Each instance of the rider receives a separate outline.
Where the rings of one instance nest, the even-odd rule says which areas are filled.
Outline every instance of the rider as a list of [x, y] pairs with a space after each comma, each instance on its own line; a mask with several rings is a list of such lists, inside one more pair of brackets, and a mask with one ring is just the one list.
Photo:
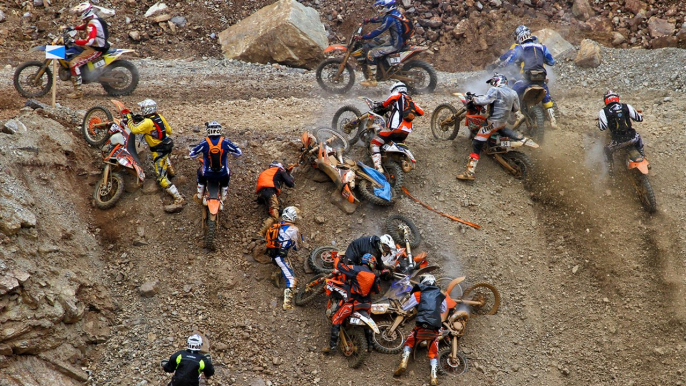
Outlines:
[[[466, 172], [457, 176], [457, 179], [464, 180], [475, 180], [475, 171], [482, 149], [491, 135], [500, 130], [505, 129], [511, 113], [519, 112], [519, 99], [516, 92], [507, 86], [508, 82], [506, 76], [495, 73], [493, 77], [486, 82], [492, 86], [485, 96], [474, 96], [471, 102], [477, 105], [484, 106], [493, 104], [490, 116], [488, 119], [488, 124], [481, 127], [472, 141], [473, 151], [469, 157]], [[508, 129], [507, 135], [512, 138], [519, 139], [517, 135]]]
[[241, 149], [230, 141], [221, 135], [222, 127], [217, 121], [205, 122], [207, 137], [193, 148], [189, 154], [190, 158], [197, 158], [201, 153], [203, 157], [201, 166], [197, 169], [197, 199], [202, 200], [205, 187], [208, 180], [219, 180], [221, 188], [221, 203], [220, 210], [223, 210], [225, 201], [228, 191], [230, 180], [230, 172], [227, 162], [228, 153], [231, 153], [234, 157], [238, 157], [242, 155]]
[[67, 95], [67, 97], [75, 99], [83, 97], [83, 92], [81, 88], [82, 80], [80, 66], [81, 66], [99, 57], [104, 53], [108, 51], [110, 46], [108, 42], [108, 30], [107, 23], [96, 15], [95, 10], [89, 2], [84, 2], [72, 8], [71, 12], [77, 14], [81, 14], [80, 18], [86, 22], [84, 24], [70, 28], [76, 30], [87, 30], [87, 35], [86, 39], [78, 39], [74, 41], [75, 44], [82, 47], [83, 51], [69, 61], [69, 65], [74, 92]]
[[515, 64], [521, 67], [525, 79], [516, 82], [513, 86], [518, 95], [522, 95], [526, 88], [534, 83], [542, 86], [546, 90], [546, 95], [542, 100], [544, 108], [546, 108], [550, 121], [552, 127], [556, 128], [557, 126], [554, 114], [553, 105], [547, 83], [545, 82], [547, 74], [544, 65], [552, 66], [555, 65], [555, 61], [546, 46], [539, 42], [536, 38], [531, 35], [531, 31], [525, 26], [518, 27], [519, 32], [517, 36], [517, 44], [512, 50], [511, 54], [502, 65], [511, 64]]
[[292, 248], [297, 251], [299, 249], [302, 238], [298, 227], [294, 224], [298, 217], [298, 208], [291, 206], [284, 208], [280, 223], [273, 225], [269, 230], [268, 234], [273, 227], [275, 231], [273, 235], [267, 235], [267, 253], [272, 259], [273, 263], [277, 265], [286, 281], [286, 288], [284, 292], [283, 310], [288, 310], [293, 308], [292, 301], [293, 295], [293, 291], [296, 286], [296, 279], [292, 268], [286, 259], [289, 250]]
[[194, 334], [187, 339], [187, 349], [174, 353], [165, 364], [163, 361], [163, 368], [165, 372], [174, 374], [169, 385], [174, 386], [199, 386], [199, 374], [204, 374], [206, 378], [210, 378], [215, 372], [210, 358], [200, 353], [202, 345], [202, 337], [198, 334]]
[[378, 28], [362, 36], [355, 36], [355, 40], [367, 40], [374, 39], [385, 31], [389, 31], [390, 38], [382, 40], [380, 43], [375, 42], [371, 42], [366, 45], [368, 49], [367, 54], [367, 65], [365, 75], [366, 80], [359, 83], [366, 87], [375, 87], [377, 83], [375, 71], [379, 60], [389, 54], [400, 51], [405, 43], [402, 36], [402, 22], [403, 16], [398, 10], [396, 4], [396, 0], [376, 0], [373, 5], [378, 11], [378, 16], [368, 19], [364, 19], [363, 23], [382, 23]]
[[640, 153], [645, 157], [643, 141], [641, 137], [632, 126], [631, 121], [642, 122], [644, 117], [630, 105], [619, 102], [619, 94], [609, 89], [603, 96], [605, 107], [599, 111], [598, 127], [602, 131], [609, 129], [611, 137], [611, 141], [604, 149], [607, 162], [610, 174], [613, 174], [613, 153], [616, 149], [633, 144]]
[[404, 314], [416, 306], [418, 306], [415, 326], [406, 341], [403, 350], [401, 361], [398, 367], [394, 372], [394, 376], [400, 376], [406, 371], [411, 352], [415, 344], [424, 341], [429, 342], [429, 350], [428, 355], [431, 367], [430, 385], [438, 385], [437, 375], [438, 365], [437, 355], [440, 335], [440, 330], [442, 326], [442, 319], [441, 314], [447, 311], [447, 307], [446, 296], [442, 293], [440, 288], [436, 284], [435, 276], [427, 274], [421, 276], [420, 283], [413, 288], [413, 292], [411, 296], [401, 307]]
[[263, 221], [263, 226], [259, 232], [260, 236], [264, 234], [267, 229], [279, 219], [280, 207], [279, 198], [282, 184], [292, 188], [295, 186], [295, 182], [290, 173], [290, 169], [285, 169], [281, 163], [273, 160], [266, 170], [260, 173], [257, 180], [256, 191], [258, 195], [258, 202], [267, 206], [267, 212], [270, 217]]
[[172, 196], [174, 200], [173, 204], [165, 207], [165, 211], [170, 212], [176, 212], [181, 210], [185, 200], [176, 187], [168, 178], [175, 175], [169, 157], [172, 151], [174, 144], [170, 136], [172, 135], [172, 129], [162, 115], [157, 112], [157, 105], [155, 101], [151, 99], [147, 99], [137, 104], [141, 109], [142, 117], [138, 116], [134, 118], [128, 109], [123, 110], [122, 113], [127, 119], [126, 124], [133, 134], [144, 134], [151, 151], [153, 160], [153, 167], [156, 177], [158, 183], [166, 192]]
[[373, 236], [366, 236], [353, 240], [348, 246], [345, 252], [346, 259], [349, 264], [360, 265], [362, 257], [367, 254], [373, 255], [380, 264], [380, 268], [383, 267], [383, 258], [387, 256], [393, 256], [396, 252], [396, 246], [392, 237], [387, 234], [385, 234], [380, 237], [375, 235]]
[[[525, 30], [529, 30], [527, 26], [521, 25], [515, 29], [515, 31], [513, 34], [514, 42], [507, 51], [496, 60], [496, 62], [486, 68], [488, 70], [492, 70], [496, 68], [502, 68], [506, 76], [511, 80], [516, 81], [522, 79], [522, 66], [517, 66], [513, 64], [509, 65], [506, 64], [507, 61], [514, 52], [515, 47], [519, 46], [517, 40], [517, 36]], [[531, 35], [534, 42], [538, 43], [538, 37]]]
[[396, 82], [390, 89], [390, 96], [383, 102], [377, 102], [374, 108], [375, 113], [382, 115], [389, 111], [391, 112], [390, 117], [387, 122], [386, 127], [375, 136], [370, 143], [371, 156], [375, 169], [384, 174], [381, 158], [380, 147], [389, 141], [402, 143], [412, 131], [413, 125], [412, 121], [417, 115], [422, 116], [424, 112], [411, 98], [407, 93], [407, 86], [402, 82]]
[[[374, 271], [377, 261], [373, 254], [367, 253], [360, 259], [360, 265], [349, 265], [341, 263], [338, 257], [334, 260], [334, 272], [343, 276], [346, 284], [343, 290], [343, 298], [339, 303], [339, 307], [332, 319], [332, 325], [329, 345], [321, 350], [324, 354], [335, 353], [341, 326], [346, 318], [356, 311], [362, 310], [369, 311], [371, 307], [371, 293], [380, 293], [380, 287], [378, 278]], [[373, 335], [371, 330], [365, 328], [365, 334], [370, 350]]]

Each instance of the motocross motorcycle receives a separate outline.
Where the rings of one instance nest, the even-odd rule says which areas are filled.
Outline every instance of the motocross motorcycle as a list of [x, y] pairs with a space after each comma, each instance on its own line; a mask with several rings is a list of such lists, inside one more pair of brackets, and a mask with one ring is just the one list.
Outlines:
[[[328, 92], [336, 94], [344, 94], [351, 89], [355, 81], [354, 63], [357, 63], [366, 74], [366, 65], [367, 49], [362, 41], [354, 38], [362, 35], [362, 23], [354, 30], [347, 45], [331, 45], [324, 50], [324, 54], [343, 53], [343, 57], [333, 57], [326, 59], [319, 64], [316, 71], [316, 79], [321, 88]], [[435, 69], [429, 64], [421, 60], [411, 59], [419, 53], [428, 50], [428, 47], [410, 46], [405, 45], [400, 52], [391, 54], [379, 60], [377, 67], [376, 81], [382, 81], [394, 79], [404, 82], [413, 93], [432, 93], [437, 85], [437, 75]]]
[[[481, 128], [488, 125], [487, 118], [488, 113], [486, 107], [477, 105], [473, 102], [474, 94], [467, 92], [466, 94], [458, 93], [452, 94], [459, 98], [463, 105], [459, 110], [448, 104], [439, 105], [432, 114], [431, 121], [432, 133], [436, 138], [450, 140], [455, 138], [458, 134], [460, 122], [464, 119], [465, 124], [470, 132], [470, 140], [474, 137]], [[508, 172], [518, 179], [526, 179], [533, 169], [533, 164], [527, 155], [515, 149], [524, 146], [539, 148], [538, 144], [528, 137], [517, 138], [517, 134], [508, 129], [501, 129], [489, 137], [484, 153], [493, 158]]]
[[533, 138], [538, 142], [542, 142], [544, 138], [544, 123], [547, 115], [543, 106], [542, 101], [545, 97], [547, 93], [540, 83], [531, 83], [519, 96], [520, 100], [520, 110], [525, 119], [518, 122], [513, 128], [515, 130], [519, 129], [523, 123], [528, 128], [524, 132]]
[[[124, 191], [124, 179], [119, 171], [129, 169], [136, 172], [138, 184], [142, 184], [144, 180], [145, 176], [136, 148], [135, 137], [123, 121], [109, 123], [108, 131], [109, 137], [103, 145], [101, 149], [103, 160], [105, 164], [100, 181], [96, 185], [93, 195], [96, 207], [100, 209], [108, 209], [113, 207], [120, 198]], [[125, 108], [122, 102], [111, 100], [121, 113]]]
[[629, 143], [616, 149], [623, 152], [628, 172], [644, 209], [651, 214], [657, 212], [657, 205], [654, 192], [649, 180], [648, 176], [650, 165], [647, 159], [643, 156], [633, 144]]
[[[129, 49], [111, 49], [93, 62], [89, 62], [81, 67], [83, 84], [99, 82], [110, 96], [121, 96], [131, 94], [135, 89], [139, 81], [139, 73], [134, 64], [120, 57], [124, 54], [136, 51]], [[51, 68], [52, 61], [57, 59], [47, 59], [43, 61], [29, 61], [22, 64], [15, 71], [13, 81], [15, 89], [23, 96], [28, 98], [46, 95], [51, 90], [53, 74]], [[59, 67], [59, 78], [63, 81], [70, 81], [72, 75], [69, 68], [69, 60], [83, 52], [81, 48], [73, 44], [73, 39], [78, 31], [65, 31], [61, 35], [53, 38], [51, 45], [66, 45], [66, 59], [58, 59]], [[43, 45], [32, 48], [31, 51], [45, 51], [47, 46]]]
[[205, 248], [211, 250], [215, 250], [215, 235], [219, 219], [219, 215], [221, 204], [221, 192], [220, 182], [216, 180], [212, 180], [208, 179], [204, 192], [202, 202], [202, 221], [205, 238]]

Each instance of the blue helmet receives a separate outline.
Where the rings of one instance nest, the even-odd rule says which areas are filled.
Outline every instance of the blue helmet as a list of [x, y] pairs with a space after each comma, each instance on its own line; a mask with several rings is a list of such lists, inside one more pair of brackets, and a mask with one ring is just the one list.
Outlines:
[[377, 263], [376, 257], [369, 253], [366, 254], [361, 257], [361, 264], [365, 265], [366, 263], [370, 269], [374, 269]]
[[529, 28], [528, 27], [524, 25], [521, 25], [516, 28], [514, 34], [513, 32], [514, 38], [514, 40], [517, 41], [518, 36], [524, 32], [525, 31], [531, 32]]
[[374, 2], [373, 6], [379, 10], [379, 12], [385, 14], [392, 11], [393, 10], [397, 9], [396, 1], [394, 0], [378, 0]]

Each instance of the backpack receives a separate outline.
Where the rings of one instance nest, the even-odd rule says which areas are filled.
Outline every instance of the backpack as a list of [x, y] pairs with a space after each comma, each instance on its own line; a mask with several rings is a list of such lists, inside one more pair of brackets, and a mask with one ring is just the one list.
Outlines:
[[265, 234], [266, 246], [267, 249], [281, 249], [281, 244], [278, 239], [279, 239], [279, 232], [282, 225], [288, 225], [292, 225], [292, 223], [285, 222], [282, 224], [279, 221], [268, 228]]
[[104, 47], [93, 47], [96, 51], [103, 52], [103, 53], [109, 51], [110, 47], [109, 38], [110, 36], [108, 28], [108, 23], [102, 18], [98, 16], [96, 16], [102, 27], [104, 35], [105, 45]]
[[414, 23], [410, 20], [404, 15], [398, 16], [394, 15], [390, 15], [401, 22], [401, 36], [405, 45], [414, 35], [415, 33], [415, 28]]
[[406, 95], [402, 95], [401, 98], [402, 104], [400, 113], [404, 121], [411, 122], [419, 115], [417, 112], [416, 107], [414, 103], [410, 97]]
[[222, 144], [225, 137], [220, 137], [216, 145], [213, 145], [208, 136], [206, 140], [209, 146], [208, 156], [209, 164], [209, 168], [214, 172], [220, 172], [223, 168], [222, 162], [223, 154]]

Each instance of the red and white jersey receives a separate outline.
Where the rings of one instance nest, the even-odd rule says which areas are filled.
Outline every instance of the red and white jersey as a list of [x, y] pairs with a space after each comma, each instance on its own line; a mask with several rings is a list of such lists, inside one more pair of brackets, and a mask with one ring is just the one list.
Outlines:
[[105, 47], [107, 43], [106, 39], [105, 32], [100, 19], [96, 17], [94, 17], [85, 24], [75, 27], [76, 30], [87, 30], [87, 37], [84, 39], [79, 39], [75, 40], [75, 44], [82, 46], [101, 47]]

